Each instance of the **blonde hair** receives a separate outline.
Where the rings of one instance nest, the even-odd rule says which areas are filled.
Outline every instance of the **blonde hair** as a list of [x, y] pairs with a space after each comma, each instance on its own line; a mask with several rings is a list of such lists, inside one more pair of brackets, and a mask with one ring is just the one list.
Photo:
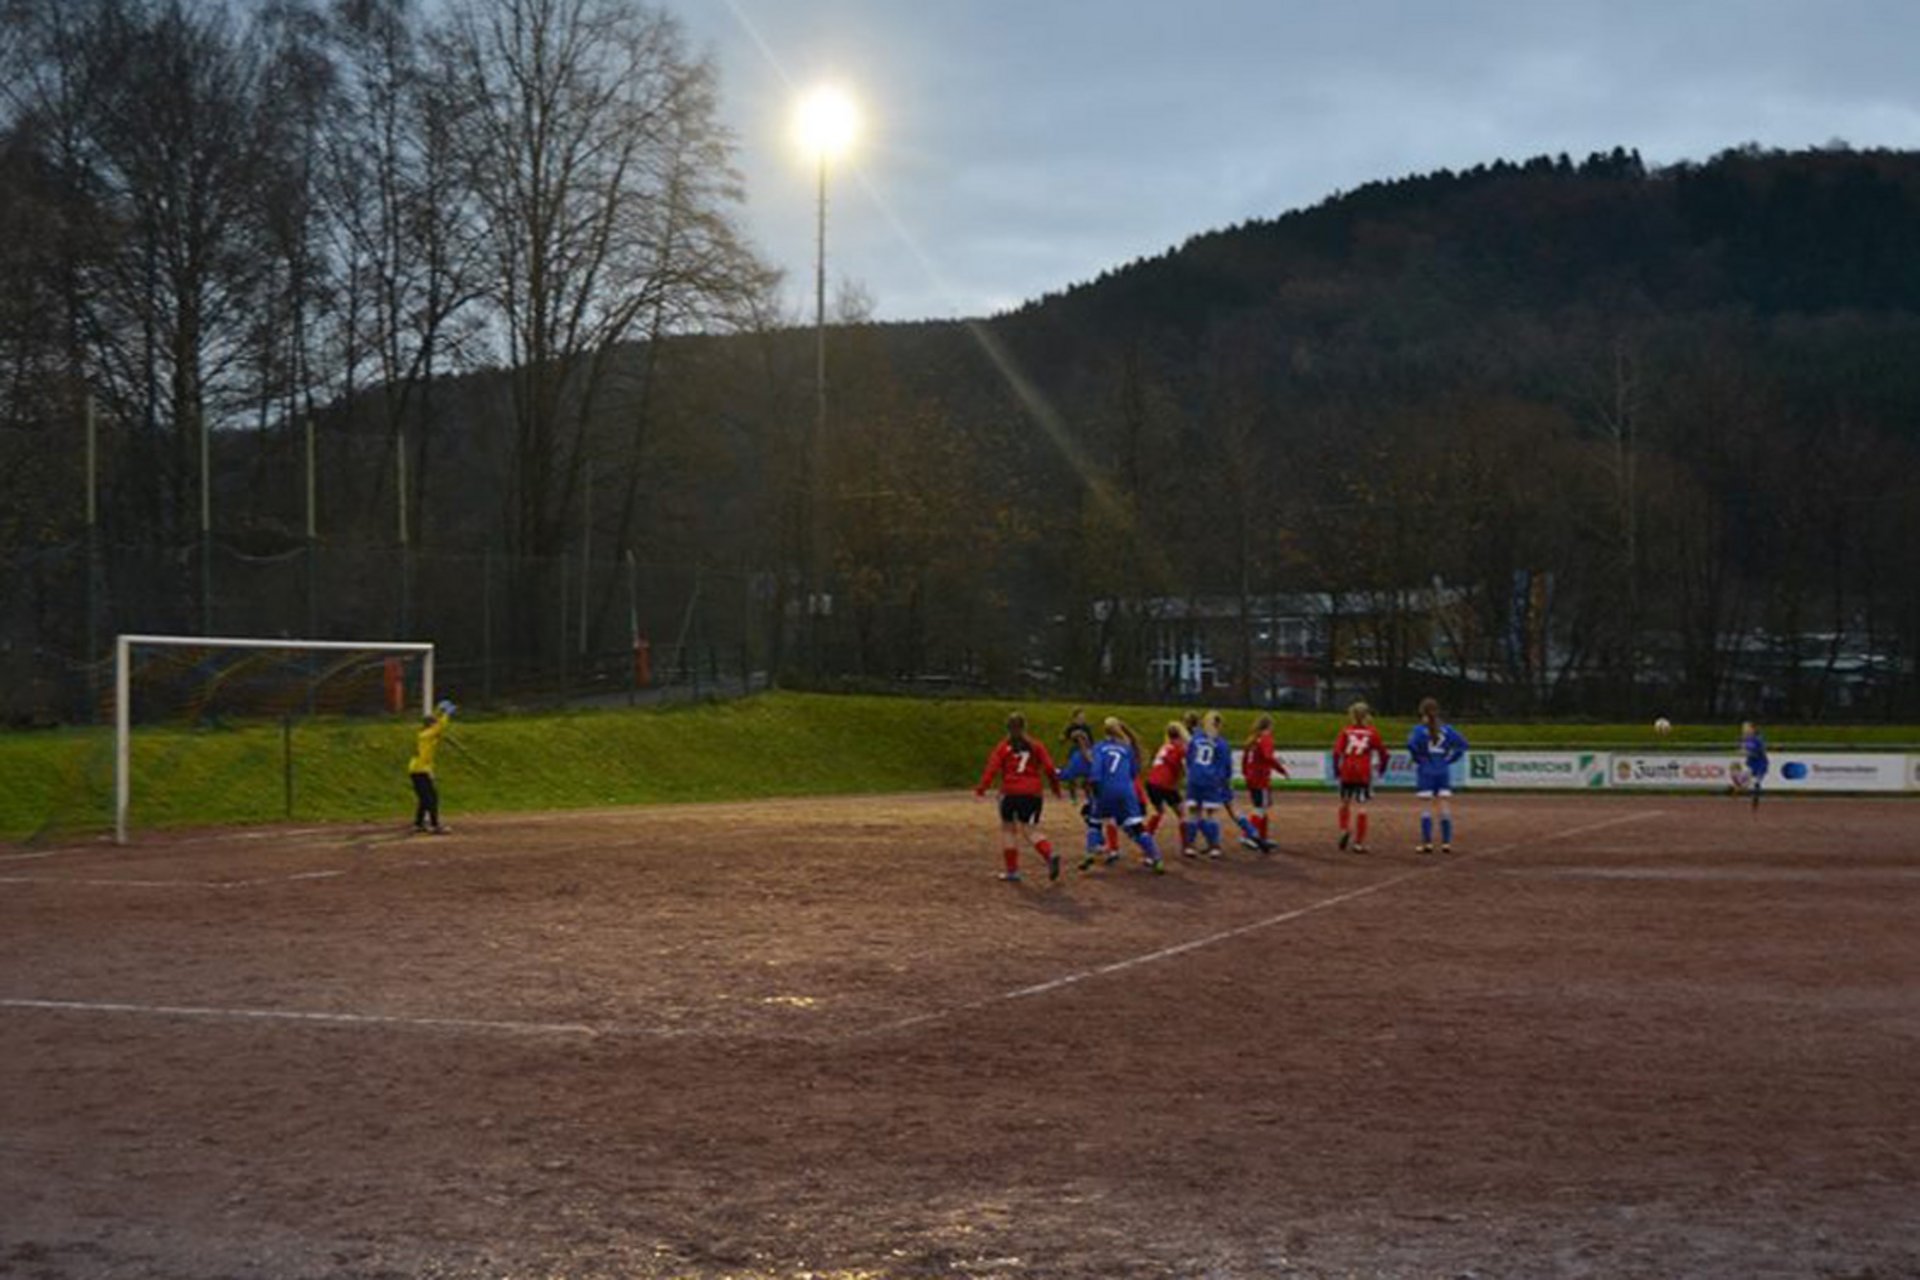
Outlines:
[[1103, 731], [1109, 739], [1123, 739], [1131, 745], [1138, 755], [1140, 742], [1131, 727], [1117, 716], [1107, 716], [1102, 723]]
[[1355, 725], [1365, 725], [1371, 718], [1371, 710], [1368, 704], [1362, 699], [1351, 704], [1348, 710], [1351, 723]]
[[1222, 714], [1216, 710], [1210, 710], [1204, 716], [1202, 722], [1211, 734], [1218, 736], [1223, 728], [1224, 722]]
[[1264, 713], [1257, 717], [1244, 745], [1244, 749], [1250, 752], [1256, 745], [1261, 734], [1272, 729], [1273, 725], [1272, 715]]
[[1171, 742], [1185, 742], [1189, 736], [1186, 726], [1179, 720], [1168, 721], [1165, 731], [1167, 740]]

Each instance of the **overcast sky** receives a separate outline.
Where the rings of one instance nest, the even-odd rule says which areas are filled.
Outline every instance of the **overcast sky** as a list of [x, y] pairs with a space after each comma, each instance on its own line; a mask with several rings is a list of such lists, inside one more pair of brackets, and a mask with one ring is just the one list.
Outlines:
[[1920, 148], [1920, 0], [1050, 0], [664, 0], [720, 65], [725, 108], [749, 191], [742, 219], [763, 253], [786, 272], [795, 313], [810, 320], [815, 216], [813, 171], [792, 140], [790, 108], [799, 91], [823, 79], [843, 84], [861, 101], [867, 136], [829, 183], [828, 287], [854, 281], [886, 320], [987, 315], [1248, 217], [1271, 217], [1368, 181], [1504, 158], [1637, 147], [1650, 165], [1702, 159], [1745, 141], [1790, 149], [1843, 140], [1857, 147]]

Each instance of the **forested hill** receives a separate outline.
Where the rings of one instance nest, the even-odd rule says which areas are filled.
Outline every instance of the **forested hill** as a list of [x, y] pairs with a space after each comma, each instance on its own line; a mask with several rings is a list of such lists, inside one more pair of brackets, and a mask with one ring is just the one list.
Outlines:
[[1542, 310], [1637, 302], [1670, 311], [1737, 306], [1768, 313], [1920, 308], [1920, 161], [1912, 153], [1839, 150], [1792, 153], [1734, 150], [1709, 162], [1649, 171], [1636, 153], [1618, 149], [1576, 163], [1561, 155], [1371, 183], [1302, 211], [1195, 236], [1175, 251], [1114, 270], [1094, 282], [1037, 300], [1019, 313], [1070, 316], [1074, 321], [1196, 330], [1221, 311], [1315, 302], [1365, 305], [1368, 286], [1389, 283], [1412, 292], [1401, 301], [1527, 307]]
[[[1830, 668], [1870, 650], [1912, 690], [1908, 658], [1920, 636], [1912, 549], [1920, 386], [1920, 154], [1832, 149], [1793, 153], [1732, 150], [1704, 162], [1651, 170], [1631, 151], [1504, 163], [1371, 184], [1300, 211], [1215, 232], [981, 323], [886, 326], [837, 334], [844, 429], [857, 434], [863, 377], [919, 404], [913, 439], [950, 485], [976, 485], [985, 499], [963, 512], [981, 543], [1025, 547], [1013, 595], [1023, 617], [1080, 616], [1086, 600], [1463, 584], [1479, 606], [1480, 661], [1497, 666], [1515, 572], [1551, 575], [1567, 671], [1642, 668], [1651, 635], [1681, 695], [1704, 707], [1760, 697], [1755, 677], [1732, 674], [1737, 637], [1825, 637]], [[1117, 637], [1100, 633], [1075, 650], [1084, 664]], [[868, 450], [855, 469], [885, 471]], [[1527, 673], [1548, 688], [1563, 671]]]

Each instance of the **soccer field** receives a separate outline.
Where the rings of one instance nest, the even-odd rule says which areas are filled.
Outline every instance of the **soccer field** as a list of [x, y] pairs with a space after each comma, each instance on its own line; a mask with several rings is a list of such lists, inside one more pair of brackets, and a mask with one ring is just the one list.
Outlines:
[[[1411, 797], [1378, 801], [1373, 855], [1336, 853], [1331, 799], [1284, 795], [1275, 816], [1278, 855], [1175, 864], [1164, 878], [1122, 865], [1002, 885], [992, 805], [966, 795], [937, 794], [464, 818], [438, 840], [356, 825], [176, 833], [0, 856], [0, 1276], [761, 1278], [1437, 1276], [1902, 1276], [1920, 1274], [1920, 829], [1909, 801], [1734, 801], [1664, 795], [1464, 796], [1453, 857], [1415, 856]], [[1046, 825], [1073, 859], [1079, 824], [1056, 803]]]

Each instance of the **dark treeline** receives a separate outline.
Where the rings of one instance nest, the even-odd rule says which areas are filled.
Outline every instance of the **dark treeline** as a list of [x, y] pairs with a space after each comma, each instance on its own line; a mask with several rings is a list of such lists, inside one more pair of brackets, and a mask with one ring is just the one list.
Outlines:
[[[775, 303], [777, 281], [740, 241], [714, 68], [691, 56], [671, 15], [616, 0], [320, 0], [241, 9], [179, 0], [13, 0], [4, 6], [4, 116], [0, 116], [0, 630], [16, 715], [29, 686], [60, 715], [116, 630], [427, 638], [518, 683], [551, 683], [647, 636], [801, 679], [958, 679], [1002, 688], [1055, 679], [1086, 691], [1168, 692], [1174, 662], [1203, 655], [1223, 698], [1270, 696], [1283, 666], [1329, 698], [1359, 688], [1396, 711], [1434, 687], [1466, 705], [1513, 712], [1840, 717], [1913, 715], [1920, 570], [1920, 157], [1899, 152], [1736, 152], [1654, 171], [1631, 152], [1528, 160], [1373, 184], [1288, 215], [1211, 233], [1010, 313], [970, 323], [868, 324], [850, 302], [831, 326], [828, 429], [815, 432], [811, 332]], [[87, 404], [97, 434], [98, 509], [87, 523]]]

